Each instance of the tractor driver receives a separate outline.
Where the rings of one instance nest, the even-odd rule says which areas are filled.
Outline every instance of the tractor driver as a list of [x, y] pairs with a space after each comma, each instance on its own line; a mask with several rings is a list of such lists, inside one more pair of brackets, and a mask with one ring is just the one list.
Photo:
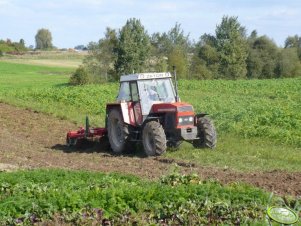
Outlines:
[[159, 96], [155, 86], [152, 86], [148, 87], [148, 91], [147, 89], [149, 98], [150, 99], [154, 101], [158, 101], [159, 100]]

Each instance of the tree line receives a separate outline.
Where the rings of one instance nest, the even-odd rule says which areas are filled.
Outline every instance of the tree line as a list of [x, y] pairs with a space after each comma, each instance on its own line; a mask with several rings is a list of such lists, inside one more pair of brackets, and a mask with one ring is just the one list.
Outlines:
[[[133, 18], [127, 20], [125, 25], [120, 29], [107, 28], [103, 38], [96, 42], [90, 42], [87, 47], [88, 53], [82, 64], [73, 75], [70, 82], [74, 84], [80, 84], [111, 81], [119, 80], [120, 75], [129, 73], [171, 71], [173, 66], [176, 66], [179, 77], [186, 79], [257, 79], [295, 77], [301, 75], [301, 36], [296, 35], [287, 37], [283, 48], [276, 45], [274, 41], [265, 35], [259, 36], [255, 30], [248, 35], [245, 27], [240, 24], [237, 17], [229, 16], [224, 16], [221, 21], [216, 27], [215, 34], [203, 34], [197, 42], [192, 42], [178, 23], [168, 31], [163, 33], [157, 32], [149, 35], [139, 19]], [[45, 50], [53, 49], [51, 32], [47, 29], [43, 28], [38, 30], [35, 37], [36, 49]], [[0, 40], [0, 56], [3, 52], [26, 51], [24, 39], [17, 43]]]
[[[4, 53], [13, 54], [21, 54], [33, 48], [33, 47], [34, 46], [26, 47], [24, 39], [20, 39], [20, 41], [18, 42], [14, 42], [9, 39], [5, 40], [0, 40], [0, 56], [4, 56]], [[35, 34], [36, 49], [39, 50], [50, 50], [54, 48], [55, 48], [52, 43], [52, 35], [51, 33], [48, 29], [42, 28], [38, 30], [36, 36]]]
[[97, 42], [93, 42], [89, 43], [88, 48], [89, 54], [84, 60], [83, 64], [71, 78], [71, 83], [76, 84], [81, 84], [89, 82], [101, 82], [118, 80], [120, 75], [125, 74], [144, 72], [172, 71], [172, 66], [176, 66], [179, 77], [186, 79], [260, 79], [294, 77], [301, 75], [301, 38], [297, 35], [287, 37], [284, 44], [284, 48], [278, 47], [273, 40], [265, 35], [259, 36], [255, 30], [248, 35], [245, 27], [240, 24], [237, 17], [228, 16], [224, 16], [221, 21], [216, 27], [215, 34], [203, 34], [197, 42], [191, 42], [188, 35], [183, 31], [180, 24], [176, 23], [174, 27], [167, 32], [159, 33], [159, 32], [149, 35], [139, 20], [134, 18], [129, 19], [123, 27], [118, 30], [107, 28], [104, 37]]

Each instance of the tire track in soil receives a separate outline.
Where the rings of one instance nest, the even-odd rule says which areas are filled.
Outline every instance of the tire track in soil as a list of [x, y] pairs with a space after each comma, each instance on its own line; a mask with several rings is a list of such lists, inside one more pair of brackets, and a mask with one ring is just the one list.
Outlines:
[[93, 143], [93, 146], [83, 149], [70, 149], [65, 146], [65, 140], [66, 132], [70, 129], [77, 129], [76, 125], [68, 121], [55, 118], [46, 114], [39, 113], [35, 111], [22, 109], [2, 103], [0, 103], [0, 171], [11, 170], [17, 168], [59, 168], [81, 170], [87, 170], [107, 172], [117, 172], [136, 175], [140, 177], [151, 179], [156, 179], [170, 172], [174, 165], [177, 164], [181, 172], [186, 174], [193, 172], [199, 174], [202, 179], [214, 179], [219, 181], [224, 184], [240, 181], [259, 187], [271, 192], [281, 195], [286, 195], [301, 196], [301, 172], [288, 172], [277, 170], [269, 172], [260, 172], [244, 173], [212, 167], [206, 167], [193, 163], [161, 157], [156, 157], [144, 158], [142, 154], [117, 156], [103, 149], [99, 142]]

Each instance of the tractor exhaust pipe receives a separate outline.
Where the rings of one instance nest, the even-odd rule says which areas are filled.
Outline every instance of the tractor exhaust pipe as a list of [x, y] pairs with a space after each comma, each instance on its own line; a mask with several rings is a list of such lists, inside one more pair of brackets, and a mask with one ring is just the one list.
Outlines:
[[176, 102], [179, 102], [178, 87], [177, 77], [176, 70], [176, 66], [171, 67], [173, 68], [174, 81], [175, 85], [175, 90], [176, 98]]

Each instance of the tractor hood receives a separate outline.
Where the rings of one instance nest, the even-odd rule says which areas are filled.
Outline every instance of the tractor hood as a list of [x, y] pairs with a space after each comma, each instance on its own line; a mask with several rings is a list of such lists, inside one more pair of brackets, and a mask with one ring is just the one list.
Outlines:
[[187, 103], [181, 102], [177, 102], [173, 103], [161, 103], [153, 104], [152, 109], [151, 107], [151, 112], [153, 113], [178, 112], [188, 112], [193, 113], [194, 111], [193, 106]]

